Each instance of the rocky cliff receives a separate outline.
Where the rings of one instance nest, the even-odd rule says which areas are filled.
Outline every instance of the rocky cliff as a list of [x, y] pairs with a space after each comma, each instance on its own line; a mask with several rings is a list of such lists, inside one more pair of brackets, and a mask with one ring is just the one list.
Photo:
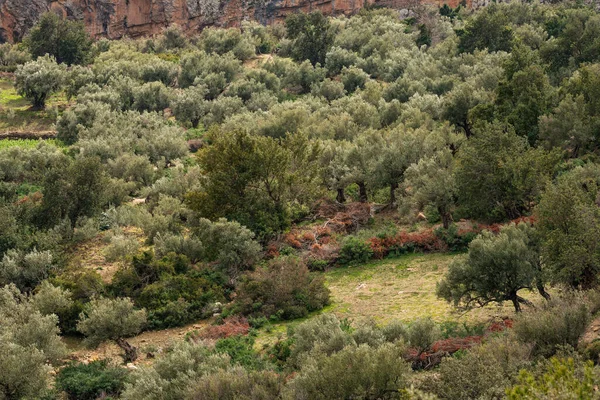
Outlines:
[[177, 23], [190, 33], [211, 25], [227, 27], [239, 25], [243, 20], [255, 20], [266, 25], [283, 20], [287, 14], [298, 11], [309, 12], [315, 10], [319, 10], [328, 15], [353, 14], [365, 6], [378, 5], [403, 9], [410, 8], [420, 2], [427, 2], [439, 5], [446, 3], [455, 7], [460, 0], [278, 0], [0, 0], [0, 42], [7, 41], [11, 42], [20, 40], [41, 14], [49, 10], [53, 10], [70, 18], [84, 21], [90, 33], [96, 37], [119, 38], [123, 36], [136, 37], [157, 33], [170, 24]]

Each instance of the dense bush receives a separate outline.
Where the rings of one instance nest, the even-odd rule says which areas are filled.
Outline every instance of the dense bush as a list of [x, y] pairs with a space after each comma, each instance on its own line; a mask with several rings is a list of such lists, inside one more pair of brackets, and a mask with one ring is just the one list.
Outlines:
[[359, 238], [350, 236], [345, 239], [339, 252], [338, 261], [342, 264], [354, 264], [367, 262], [373, 256], [373, 251], [370, 245]]
[[118, 396], [123, 389], [127, 371], [120, 367], [111, 366], [104, 360], [100, 361], [93, 361], [89, 364], [77, 363], [71, 363], [62, 368], [56, 376], [56, 388], [66, 393], [68, 398], [74, 400], [93, 400], [103, 396]]
[[330, 356], [318, 355], [310, 359], [303, 365], [298, 374], [287, 386], [283, 398], [296, 399], [342, 399], [347, 398], [388, 399], [400, 398], [399, 389], [407, 387], [409, 382], [410, 368], [409, 364], [401, 360], [404, 350], [402, 344], [385, 344], [375, 348], [365, 344], [358, 346], [349, 346]]
[[531, 370], [522, 370], [519, 375], [517, 384], [507, 390], [507, 398], [511, 400], [522, 399], [556, 399], [576, 396], [580, 398], [594, 398], [597, 394], [597, 386], [600, 380], [600, 375], [592, 362], [583, 362], [578, 356], [572, 357], [561, 356], [552, 358], [542, 363]]
[[529, 365], [530, 346], [514, 342], [505, 337], [500, 337], [491, 340], [466, 352], [460, 357], [450, 357], [443, 359], [439, 369], [439, 375], [437, 379], [424, 382], [422, 389], [435, 394], [441, 399], [452, 399], [463, 400], [478, 398], [502, 398], [506, 389], [515, 383], [518, 372]]
[[265, 267], [258, 267], [256, 271], [248, 275], [244, 281], [238, 286], [235, 308], [245, 314], [255, 316], [260, 315], [282, 319], [290, 319], [302, 317], [313, 311], [319, 310], [329, 303], [329, 290], [325, 287], [323, 277], [312, 274], [301, 260], [292, 256], [287, 256], [272, 261]]
[[570, 346], [577, 349], [579, 340], [586, 330], [591, 317], [587, 303], [583, 298], [577, 295], [571, 295], [559, 300], [554, 300], [543, 308], [521, 315], [515, 319], [513, 330], [517, 338], [522, 342], [532, 344], [534, 353], [548, 357], [554, 355], [561, 347]]

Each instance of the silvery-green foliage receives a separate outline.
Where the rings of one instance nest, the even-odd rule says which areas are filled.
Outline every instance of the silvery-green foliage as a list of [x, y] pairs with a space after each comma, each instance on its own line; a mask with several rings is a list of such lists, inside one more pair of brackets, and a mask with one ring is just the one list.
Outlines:
[[43, 315], [57, 314], [58, 315], [65, 312], [71, 308], [73, 304], [71, 297], [71, 291], [55, 286], [46, 280], [38, 288], [32, 299], [33, 306]]
[[205, 257], [207, 261], [217, 261], [220, 267], [227, 271], [230, 278], [235, 279], [241, 272], [250, 268], [258, 259], [260, 254], [261, 248], [260, 244], [254, 240], [255, 236], [253, 232], [235, 221], [228, 221], [222, 218], [215, 222], [203, 218], [199, 220], [194, 228], [195, 237], [197, 237], [205, 247]]
[[30, 291], [39, 283], [48, 277], [53, 266], [53, 257], [51, 251], [39, 251], [35, 249], [29, 252], [21, 251], [15, 249], [11, 249], [6, 252], [0, 262], [0, 284], [7, 285], [5, 284], [13, 283], [21, 289]]
[[132, 301], [127, 298], [117, 298], [113, 299], [105, 298], [97, 298], [91, 300], [80, 315], [79, 321], [77, 325], [77, 330], [86, 336], [85, 343], [90, 346], [94, 347], [107, 340], [115, 340], [136, 335], [140, 332], [146, 323], [146, 312], [144, 309], [140, 310], [136, 310]]
[[202, 84], [178, 91], [173, 97], [171, 101], [171, 107], [173, 115], [181, 122], [190, 123], [194, 128], [197, 127], [200, 121], [208, 111], [208, 104], [205, 98], [208, 92], [208, 88]]
[[147, 111], [162, 111], [169, 106], [172, 91], [159, 81], [153, 81], [134, 88], [133, 93], [134, 100], [132, 108], [140, 112]]
[[57, 91], [62, 85], [64, 81], [66, 68], [65, 64], [57, 64], [53, 57], [47, 55], [22, 65], [18, 66], [15, 75], [15, 86], [19, 94], [31, 101], [32, 105], [37, 108], [44, 108], [48, 96]]
[[157, 400], [176, 400], [183, 399], [191, 384], [197, 379], [203, 376], [230, 368], [231, 364], [229, 357], [222, 354], [215, 354], [202, 343], [197, 344], [185, 341], [179, 343], [165, 355], [159, 358], [149, 366], [143, 366], [132, 373], [130, 382], [126, 384], [126, 388], [122, 395], [123, 400], [136, 400], [140, 399]]
[[110, 239], [110, 244], [103, 250], [103, 254], [107, 262], [111, 262], [125, 260], [128, 256], [135, 255], [138, 251], [140, 247], [140, 243], [136, 238], [128, 237], [124, 235], [113, 235]]
[[195, 237], [185, 237], [181, 235], [171, 234], [173, 233], [158, 233], [153, 240], [155, 245], [154, 250], [157, 257], [161, 258], [172, 252], [185, 255], [192, 263], [199, 261], [204, 257], [205, 251], [203, 243]]
[[284, 399], [308, 399], [321, 400], [354, 398], [373, 399], [392, 399], [399, 398], [399, 390], [408, 387], [412, 368], [402, 358], [406, 348], [399, 342], [383, 344], [377, 347], [372, 347], [366, 344], [358, 345], [351, 345], [332, 355], [319, 354], [309, 358], [302, 366], [299, 372], [288, 384], [284, 392]]
[[47, 362], [57, 362], [66, 352], [66, 348], [59, 336], [58, 319], [55, 315], [43, 315], [36, 308], [33, 302], [13, 285], [8, 285], [0, 288], [0, 345], [0, 399], [39, 398], [48, 387], [52, 368]]

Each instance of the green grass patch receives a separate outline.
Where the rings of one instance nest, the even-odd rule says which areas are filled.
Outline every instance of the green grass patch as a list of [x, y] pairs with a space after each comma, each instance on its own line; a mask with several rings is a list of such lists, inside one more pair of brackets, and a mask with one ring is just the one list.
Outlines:
[[0, 79], [0, 132], [13, 131], [23, 131], [32, 132], [52, 130], [57, 118], [63, 110], [67, 107], [68, 103], [64, 92], [53, 94], [47, 101], [45, 110], [30, 110], [31, 105], [26, 99], [19, 95], [13, 85], [13, 81], [8, 79]]
[[16, 147], [24, 148], [28, 148], [28, 149], [37, 147], [39, 143], [43, 141], [47, 144], [58, 147], [64, 147], [63, 143], [56, 139], [40, 140], [42, 139], [20, 139], [16, 140], [8, 139], [0, 140], [0, 151]]

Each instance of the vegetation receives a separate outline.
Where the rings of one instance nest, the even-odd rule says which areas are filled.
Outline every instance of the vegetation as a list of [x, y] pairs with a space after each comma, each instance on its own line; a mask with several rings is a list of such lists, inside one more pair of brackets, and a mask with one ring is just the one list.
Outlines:
[[[293, 13], [284, 24], [269, 26], [247, 21], [237, 28], [208, 28], [195, 35], [173, 25], [152, 38], [92, 41], [82, 24], [51, 13], [43, 15], [21, 43], [0, 45], [0, 359], [0, 398], [247, 399], [456, 399], [597, 397], [598, 366], [597, 330], [600, 236], [598, 137], [600, 130], [599, 11], [583, 4], [509, 2], [473, 9], [411, 5], [408, 13], [384, 8], [366, 9], [350, 17], [329, 18], [319, 12]], [[210, 19], [220, 12], [217, 3], [203, 2], [199, 14]], [[73, 362], [64, 364], [66, 349], [62, 339], [69, 341]], [[79, 340], [92, 349], [79, 350]]]

